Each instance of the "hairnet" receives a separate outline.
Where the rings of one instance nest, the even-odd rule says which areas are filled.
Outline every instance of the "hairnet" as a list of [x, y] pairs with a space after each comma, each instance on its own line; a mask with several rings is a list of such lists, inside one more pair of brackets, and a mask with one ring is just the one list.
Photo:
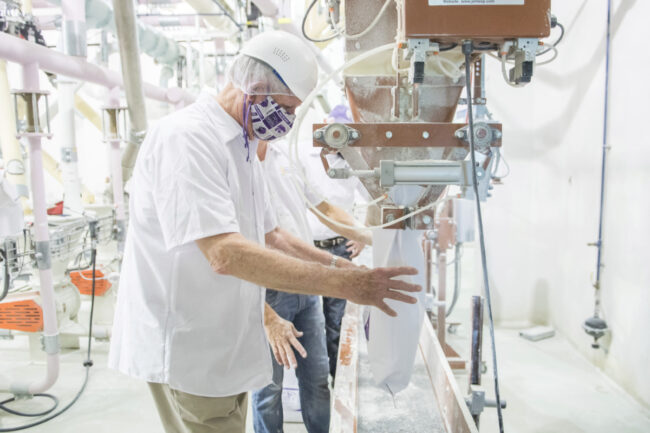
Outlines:
[[239, 54], [232, 63], [227, 74], [228, 80], [245, 93], [251, 95], [285, 95], [294, 96], [294, 95], [277, 72], [266, 63], [247, 55]]

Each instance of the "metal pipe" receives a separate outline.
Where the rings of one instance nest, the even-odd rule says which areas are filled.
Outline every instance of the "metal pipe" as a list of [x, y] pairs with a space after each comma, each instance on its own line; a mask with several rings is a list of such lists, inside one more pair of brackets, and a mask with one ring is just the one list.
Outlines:
[[[472, 385], [476, 386], [481, 384], [482, 354], [483, 314], [484, 310], [483, 306], [484, 302], [482, 297], [478, 296], [472, 296], [472, 328], [470, 356], [470, 378], [468, 386], [468, 392], [472, 394]], [[472, 416], [476, 425], [478, 428], [479, 426], [480, 415], [477, 414]]]
[[433, 241], [427, 238], [424, 242], [423, 246], [424, 250], [425, 272], [425, 289], [426, 295], [432, 295], [432, 266], [433, 264], [432, 259]]
[[123, 182], [128, 181], [132, 173], [140, 146], [145, 136], [147, 129], [147, 121], [146, 108], [143, 89], [139, 47], [136, 35], [136, 21], [134, 3], [130, 0], [113, 0], [115, 18], [126, 100], [127, 100], [130, 123], [129, 139], [122, 158]]
[[16, 124], [15, 113], [12, 104], [8, 79], [6, 61], [0, 59], [0, 143], [4, 165], [8, 178], [21, 196], [27, 198], [29, 195], [29, 191], [25, 171], [25, 164], [19, 142], [16, 137]]
[[603, 221], [605, 194], [606, 168], [607, 163], [608, 141], [609, 102], [610, 64], [611, 34], [611, 0], [608, 0], [607, 23], [606, 49], [605, 78], [604, 118], [603, 127], [602, 150], [600, 193], [599, 214], [598, 239], [596, 243], [597, 251], [596, 281], [594, 285], [596, 290], [595, 303], [595, 317], [599, 317], [600, 311], [600, 284], [602, 264], [602, 249], [603, 227]]
[[[83, 213], [83, 205], [81, 197], [81, 184], [78, 172], [78, 162], [76, 140], [75, 113], [75, 95], [77, 87], [77, 80], [60, 75], [58, 80], [59, 102], [58, 100], [60, 131], [61, 164], [64, 192], [64, 205], [66, 209], [78, 214]], [[64, 54], [81, 58], [86, 58], [85, 0], [62, 0], [63, 22], [63, 50]]]
[[437, 334], [441, 347], [446, 347], [446, 301], [446, 276], [447, 260], [446, 251], [439, 247], [437, 247], [437, 264], [438, 276], [437, 299]]
[[[105, 127], [109, 127], [115, 129], [108, 134], [113, 138], [108, 141], [109, 145], [109, 153], [110, 171], [113, 194], [113, 201], [116, 218], [118, 250], [120, 253], [123, 251], [126, 234], [126, 221], [125, 204], [121, 162], [120, 138], [118, 132], [119, 112], [116, 111], [115, 117], [111, 120], [116, 124], [110, 126], [106, 125]], [[115, 88], [108, 91], [107, 106], [115, 109], [119, 108], [119, 88]]]
[[[4, 59], [21, 64], [38, 63], [38, 67], [42, 70], [56, 74], [60, 74], [87, 82], [98, 84], [108, 88], [119, 87], [124, 88], [123, 80], [120, 74], [103, 67], [90, 63], [83, 59], [72, 57], [5, 33], [0, 33], [0, 59]], [[184, 101], [190, 103], [195, 99], [193, 95], [180, 88], [165, 89], [148, 83], [143, 83], [144, 95], [149, 98], [163, 102], [174, 104]]]
[[461, 243], [457, 242], [455, 245], [454, 266], [454, 292], [452, 300], [450, 305], [447, 310], [446, 317], [449, 317], [453, 311], [454, 308], [457, 303], [460, 294], [461, 278]]

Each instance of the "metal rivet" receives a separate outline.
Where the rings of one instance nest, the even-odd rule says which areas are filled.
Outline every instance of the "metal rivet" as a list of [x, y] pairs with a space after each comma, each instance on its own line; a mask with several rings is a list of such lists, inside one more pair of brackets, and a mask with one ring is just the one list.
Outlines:
[[352, 131], [351, 136], [352, 138], [357, 139], [359, 136], [358, 132], [356, 131]]
[[428, 139], [430, 135], [427, 131], [424, 131], [422, 135], [424, 139]]
[[392, 133], [391, 131], [387, 131], [385, 134], [386, 138], [388, 138], [388, 139], [392, 138]]
[[424, 215], [422, 218], [423, 223], [427, 225], [429, 225], [431, 223], [432, 219], [429, 215]]
[[318, 130], [316, 131], [315, 131], [313, 135], [314, 135], [314, 138], [318, 139], [322, 137], [322, 131]]
[[391, 222], [395, 220], [395, 218], [393, 214], [388, 214], [386, 217], [386, 221], [389, 222]]
[[457, 130], [454, 135], [455, 135], [456, 138], [460, 139], [464, 138], [465, 135], [463, 131], [461, 130]]

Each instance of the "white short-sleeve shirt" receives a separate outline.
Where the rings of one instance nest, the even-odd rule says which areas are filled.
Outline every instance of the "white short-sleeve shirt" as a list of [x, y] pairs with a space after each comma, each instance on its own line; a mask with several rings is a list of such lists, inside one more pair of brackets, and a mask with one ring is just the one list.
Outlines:
[[[353, 176], [346, 179], [333, 179], [328, 176], [323, 166], [320, 155], [321, 148], [310, 147], [306, 143], [302, 148], [307, 150], [302, 155], [312, 183], [317, 184], [326, 192], [326, 198], [328, 202], [343, 209], [351, 214], [355, 200], [355, 192], [360, 191], [363, 196], [367, 195], [361, 183], [357, 177]], [[311, 211], [308, 216], [308, 220], [313, 234], [313, 240], [323, 240], [341, 236], [323, 224]], [[326, 155], [330, 168], [349, 168], [346, 161], [340, 156], [336, 155]]]
[[302, 166], [293, 166], [286, 155], [287, 150], [286, 141], [276, 141], [268, 144], [266, 155], [262, 165], [268, 187], [270, 199], [278, 225], [309, 244], [313, 242], [312, 234], [307, 217], [309, 212], [305, 197], [311, 204], [318, 205], [323, 201], [323, 195], [317, 185], [305, 183], [305, 176], [299, 175], [298, 170], [303, 170]]
[[247, 239], [263, 245], [265, 234], [275, 228], [276, 223], [269, 202], [260, 165], [255, 155], [257, 142], [251, 141], [249, 151], [245, 148], [241, 126], [221, 108], [214, 96], [206, 93], [195, 103], [162, 119], [149, 132], [140, 150], [131, 183], [129, 227], [124, 255], [108, 366], [131, 376], [151, 382], [165, 383], [178, 390], [197, 395], [213, 397], [228, 396], [263, 387], [271, 381], [271, 360], [263, 326], [264, 289], [247, 281], [215, 273], [194, 241], [222, 233], [239, 232]]

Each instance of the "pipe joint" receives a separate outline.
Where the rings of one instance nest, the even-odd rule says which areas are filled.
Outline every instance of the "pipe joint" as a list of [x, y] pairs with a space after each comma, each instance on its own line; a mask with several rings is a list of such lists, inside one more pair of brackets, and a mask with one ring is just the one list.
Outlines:
[[48, 336], [44, 335], [41, 338], [42, 350], [49, 355], [58, 354], [60, 349], [59, 340], [59, 334], [57, 334]]
[[10, 384], [9, 392], [14, 395], [16, 399], [27, 398], [31, 398], [32, 394], [29, 390], [30, 386], [30, 382], [22, 381], [17, 381]]
[[87, 53], [86, 30], [86, 24], [82, 21], [65, 20], [62, 25], [63, 29], [62, 36], [63, 50], [65, 54], [78, 57], [86, 57]]

